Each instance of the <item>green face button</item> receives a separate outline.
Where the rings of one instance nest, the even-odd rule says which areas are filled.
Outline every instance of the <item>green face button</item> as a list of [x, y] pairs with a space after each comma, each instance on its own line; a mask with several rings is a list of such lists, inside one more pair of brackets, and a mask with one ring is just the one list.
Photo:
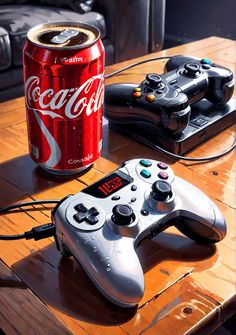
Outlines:
[[212, 63], [210, 59], [201, 59], [200, 63], [201, 61], [201, 64], [206, 64], [210, 65]]
[[151, 174], [148, 170], [142, 169], [140, 173], [141, 176], [147, 179], [151, 177]]
[[141, 161], [140, 159], [140, 163], [139, 161], [140, 165], [142, 165], [144, 167], [150, 167], [152, 165], [151, 161], [143, 159]]

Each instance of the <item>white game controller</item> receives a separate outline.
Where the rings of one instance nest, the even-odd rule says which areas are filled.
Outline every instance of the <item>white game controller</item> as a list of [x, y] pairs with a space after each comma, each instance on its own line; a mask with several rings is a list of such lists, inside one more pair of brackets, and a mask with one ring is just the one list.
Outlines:
[[126, 162], [119, 168], [107, 176], [76, 194], [65, 198], [57, 205], [52, 214], [61, 251], [63, 255], [73, 255], [81, 265], [89, 277], [103, 295], [115, 304], [124, 307], [132, 307], [138, 304], [144, 294], [144, 277], [142, 268], [136, 252], [136, 245], [147, 236], [154, 236], [172, 225], [176, 226], [183, 234], [200, 243], [215, 243], [223, 239], [226, 233], [226, 226], [224, 218], [217, 206], [203, 193], [197, 188], [180, 178], [175, 176], [172, 169], [165, 163], [147, 159], [135, 159]]

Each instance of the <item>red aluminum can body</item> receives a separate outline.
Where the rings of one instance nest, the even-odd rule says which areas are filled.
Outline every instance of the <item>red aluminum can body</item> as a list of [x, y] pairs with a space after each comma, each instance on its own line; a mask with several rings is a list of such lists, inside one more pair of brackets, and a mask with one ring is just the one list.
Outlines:
[[100, 156], [102, 145], [102, 121], [104, 90], [104, 48], [100, 39], [99, 31], [94, 27], [84, 24], [59, 22], [60, 23], [48, 23], [34, 27], [28, 32], [27, 39], [23, 52], [25, 95], [29, 149], [30, 155], [34, 161], [48, 171], [57, 174], [69, 174], [81, 172], [93, 163]]

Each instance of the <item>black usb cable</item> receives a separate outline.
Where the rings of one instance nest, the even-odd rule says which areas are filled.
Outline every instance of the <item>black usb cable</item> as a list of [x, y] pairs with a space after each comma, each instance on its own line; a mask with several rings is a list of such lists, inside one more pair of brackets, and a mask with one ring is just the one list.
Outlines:
[[[46, 224], [34, 227], [29, 231], [24, 232], [23, 234], [13, 235], [0, 235], [0, 240], [12, 240], [27, 239], [27, 240], [31, 239], [38, 240], [50, 237], [54, 237], [57, 246], [58, 248], [58, 242], [56, 236], [56, 228], [54, 224], [53, 223], [49, 223], [47, 224]], [[12, 205], [6, 207], [0, 208], [0, 215], [8, 213], [12, 211], [21, 209], [23, 207], [35, 205], [52, 204], [58, 204], [60, 200], [42, 200], [38, 201], [36, 200], [34, 201], [25, 202], [21, 203]]]

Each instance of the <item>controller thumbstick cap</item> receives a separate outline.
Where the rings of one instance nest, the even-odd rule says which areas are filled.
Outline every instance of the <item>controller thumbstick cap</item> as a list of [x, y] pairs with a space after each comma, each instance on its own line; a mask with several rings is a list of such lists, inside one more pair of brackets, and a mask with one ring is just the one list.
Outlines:
[[166, 200], [167, 198], [172, 196], [172, 190], [171, 186], [168, 182], [159, 180], [152, 184], [152, 191], [151, 195], [155, 200], [162, 201]]
[[115, 206], [114, 206], [112, 210], [113, 214], [112, 217], [112, 221], [117, 224], [120, 225], [128, 225], [132, 223], [134, 221], [135, 217], [133, 210], [129, 205], [123, 204], [119, 204]]
[[190, 63], [186, 63], [184, 66], [185, 70], [185, 74], [186, 74], [193, 77], [200, 72], [200, 65], [194, 62], [188, 62]]
[[157, 74], [147, 74], [146, 79], [151, 87], [154, 88], [158, 88], [160, 85], [162, 81], [161, 76]]

